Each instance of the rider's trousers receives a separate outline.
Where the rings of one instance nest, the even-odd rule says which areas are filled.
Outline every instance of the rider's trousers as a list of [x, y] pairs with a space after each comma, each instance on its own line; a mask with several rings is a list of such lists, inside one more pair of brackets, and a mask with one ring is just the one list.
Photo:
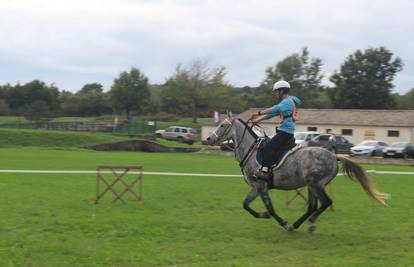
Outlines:
[[263, 149], [263, 166], [265, 167], [269, 167], [273, 164], [273, 159], [280, 149], [282, 147], [288, 143], [291, 138], [293, 138], [293, 134], [287, 133], [282, 131], [278, 131], [276, 135], [272, 137], [272, 139], [266, 145]]

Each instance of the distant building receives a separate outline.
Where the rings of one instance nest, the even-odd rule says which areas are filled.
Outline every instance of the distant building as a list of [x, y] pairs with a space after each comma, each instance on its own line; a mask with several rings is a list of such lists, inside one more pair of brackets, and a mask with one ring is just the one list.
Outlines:
[[[414, 110], [367, 110], [345, 109], [298, 109], [299, 117], [297, 124], [296, 131], [315, 131], [323, 133], [332, 133], [341, 134], [352, 143], [356, 144], [366, 139], [379, 140], [385, 141], [390, 143], [398, 141], [407, 141], [414, 142]], [[279, 120], [278, 116], [268, 120], [264, 121], [260, 124], [268, 135], [275, 135], [275, 127]], [[211, 119], [203, 126], [201, 135], [203, 140], [216, 128], [216, 124]], [[244, 120], [248, 119], [252, 113], [256, 112], [260, 109], [250, 109], [236, 116]]]

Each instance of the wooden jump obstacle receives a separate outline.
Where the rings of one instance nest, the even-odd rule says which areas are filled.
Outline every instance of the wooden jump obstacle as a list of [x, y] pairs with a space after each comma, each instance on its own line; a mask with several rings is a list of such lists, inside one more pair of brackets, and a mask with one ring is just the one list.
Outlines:
[[[308, 201], [307, 195], [305, 195], [305, 187], [304, 187], [297, 189], [294, 191], [294, 195], [291, 197], [289, 197], [289, 191], [286, 191], [285, 204], [285, 208], [288, 208], [291, 203], [298, 197], [302, 198], [304, 200], [305, 204], [305, 206], [307, 205]], [[329, 195], [332, 199], [332, 185], [330, 182], [327, 186], [327, 188], [329, 192]], [[333, 203], [330, 207], [330, 208], [333, 212], [334, 209], [334, 207]]]
[[[126, 203], [122, 197], [129, 191], [134, 197], [137, 202], [141, 204], [143, 203], [142, 193], [143, 171], [143, 166], [135, 166], [113, 165], [101, 165], [97, 166], [96, 187], [96, 195], [94, 203], [97, 204], [100, 199], [110, 190], [116, 197], [111, 201], [114, 203], [119, 200], [124, 203]], [[114, 186], [117, 184], [121, 184], [126, 188], [120, 193], [116, 192]], [[107, 178], [103, 174], [112, 174], [116, 178], [112, 182], [108, 182]], [[128, 173], [133, 175], [133, 180], [129, 183], [125, 182], [125, 177]], [[134, 186], [138, 183], [138, 193], [134, 191]], [[106, 187], [101, 191], [100, 184], [102, 184]], [[134, 170], [131, 173], [130, 170]]]

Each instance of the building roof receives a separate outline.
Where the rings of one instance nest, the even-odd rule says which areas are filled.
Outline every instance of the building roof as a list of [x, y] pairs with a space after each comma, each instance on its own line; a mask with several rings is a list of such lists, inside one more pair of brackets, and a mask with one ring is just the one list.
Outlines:
[[[404, 127], [414, 127], [414, 110], [375, 110], [341, 109], [298, 109], [299, 119], [297, 122], [298, 125], [339, 125], [362, 126], [381, 126]], [[252, 108], [235, 116], [244, 120], [248, 119], [252, 113], [257, 112], [263, 109], [256, 108]], [[273, 124], [279, 120], [278, 116], [262, 122], [263, 123], [271, 123]], [[206, 123], [206, 125], [216, 125], [212, 120]]]

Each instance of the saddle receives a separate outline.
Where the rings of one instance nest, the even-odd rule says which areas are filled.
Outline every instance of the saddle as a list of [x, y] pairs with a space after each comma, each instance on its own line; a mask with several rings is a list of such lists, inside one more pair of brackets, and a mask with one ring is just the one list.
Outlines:
[[[283, 163], [288, 156], [294, 152], [302, 147], [301, 145], [296, 145], [295, 142], [295, 138], [291, 138], [288, 142], [277, 151], [276, 155], [272, 160], [271, 170], [272, 169], [278, 169]], [[264, 156], [263, 153], [263, 149], [270, 140], [270, 138], [268, 137], [264, 137], [259, 142], [258, 151], [256, 155], [256, 159], [258, 163], [262, 165]]]

